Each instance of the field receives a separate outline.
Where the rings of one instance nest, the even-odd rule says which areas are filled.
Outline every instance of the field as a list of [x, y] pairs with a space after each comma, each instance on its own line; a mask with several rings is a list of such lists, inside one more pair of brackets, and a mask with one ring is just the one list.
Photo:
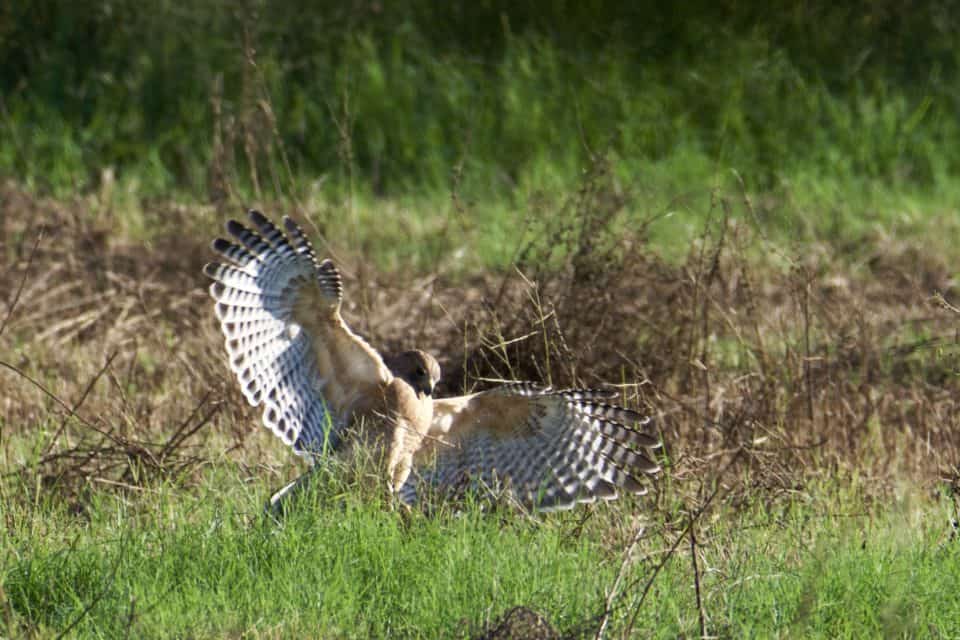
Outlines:
[[[514, 7], [360, 3], [292, 13], [271, 2], [248, 2], [229, 12], [210, 2], [182, 11], [170, 4], [147, 20], [134, 2], [93, 2], [84, 8], [15, 2], [0, 12], [0, 471], [0, 637], [464, 637], [960, 637], [960, 250], [957, 14], [948, 3], [917, 3], [907, 16], [882, 3], [856, 11], [808, 2], [774, 17], [762, 6], [693, 2], [685, 15], [591, 3], [588, 13], [547, 1], [528, 13]], [[296, 217], [346, 274], [345, 316], [353, 328], [386, 353], [417, 347], [437, 355], [444, 372], [441, 396], [484, 388], [501, 378], [613, 388], [624, 404], [654, 416], [663, 442], [663, 472], [644, 496], [552, 514], [529, 514], [507, 505], [433, 502], [411, 511], [395, 508], [370, 460], [330, 460], [303, 499], [279, 519], [263, 512], [269, 495], [304, 468], [260, 423], [230, 375], [201, 270], [225, 221], [252, 206]]]

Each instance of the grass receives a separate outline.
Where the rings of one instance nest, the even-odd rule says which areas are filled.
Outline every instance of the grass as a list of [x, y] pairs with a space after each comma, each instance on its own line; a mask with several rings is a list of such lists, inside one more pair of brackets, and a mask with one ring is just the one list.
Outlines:
[[[548, 1], [535, 11], [388, 3], [291, 12], [258, 0], [226, 13], [216, 2], [144, 14], [134, 2], [0, 9], [0, 127], [11, 144], [0, 146], [0, 291], [6, 291], [0, 321], [0, 635], [12, 637], [552, 637], [595, 637], [612, 589], [606, 637], [954, 637], [958, 627], [960, 448], [957, 234], [956, 18], [936, 2], [918, 3], [908, 15], [882, 3], [855, 10], [814, 2], [772, 15], [764, 5], [705, 3], [682, 13], [656, 9], [642, 15], [600, 2], [559, 11]], [[437, 355], [444, 370], [441, 394], [463, 393], [501, 377], [584, 385], [618, 384], [622, 402], [654, 415], [664, 440], [667, 471], [648, 497], [541, 517], [466, 503], [406, 513], [393, 509], [375, 481], [335, 464], [300, 506], [277, 522], [262, 514], [263, 502], [294, 471], [290, 456], [262, 430], [228, 375], [200, 269], [223, 222], [251, 204], [297, 217], [346, 274], [346, 317], [354, 328], [387, 353], [417, 346]]]
[[[558, 385], [619, 381], [625, 402], [655, 414], [667, 447], [668, 472], [648, 497], [533, 519], [508, 509], [484, 511], [469, 503], [404, 514], [385, 502], [380, 487], [337, 466], [320, 480], [313, 496], [277, 523], [261, 513], [266, 497], [293, 473], [292, 457], [261, 428], [223, 368], [221, 346], [198, 275], [215, 211], [178, 204], [146, 243], [110, 223], [127, 215], [104, 207], [93, 220], [73, 215], [77, 203], [37, 198], [22, 190], [9, 190], [6, 290], [23, 292], [5, 320], [0, 453], [3, 534], [0, 538], [0, 606], [4, 635], [38, 637], [402, 636], [537, 637], [508, 613], [523, 605], [564, 635], [593, 636], [601, 623], [608, 594], [617, 585], [605, 637], [700, 635], [743, 636], [948, 636], [957, 633], [957, 510], [956, 313], [929, 300], [937, 288], [953, 301], [952, 268], [937, 251], [885, 236], [859, 259], [815, 244], [817, 261], [802, 261], [738, 220], [752, 214], [744, 199], [718, 201], [686, 254], [667, 261], [648, 249], [649, 235], [626, 227], [610, 172], [599, 171], [569, 195], [564, 216], [529, 217], [542, 230], [536, 243], [518, 237], [514, 263], [524, 274], [417, 275], [351, 267], [347, 281], [349, 321], [388, 352], [416, 345], [439, 355], [446, 375], [443, 393], [455, 393], [499, 376], [552, 381]], [[332, 249], [342, 264], [361, 265], [361, 258], [338, 239]], [[49, 232], [34, 248], [38, 213]], [[606, 293], [583, 306], [584, 289]], [[691, 563], [690, 524], [698, 563]], [[395, 313], [419, 304], [418, 315]]]
[[630, 224], [669, 214], [650, 228], [656, 246], [671, 256], [681, 255], [693, 230], [700, 229], [712, 191], [752, 196], [764, 231], [781, 242], [869, 243], [878, 226], [925, 237], [954, 216], [960, 130], [956, 123], [956, 18], [936, 2], [920, 2], [906, 20], [883, 3], [861, 10], [814, 2], [772, 15], [763, 5], [699, 3], [680, 13], [655, 7], [639, 12], [603, 2], [582, 11], [544, 1], [536, 12], [451, 5], [442, 10], [415, 2], [296, 11], [294, 17], [264, 0], [225, 13], [216, 3], [197, 3], [187, 11], [163, 6], [146, 19], [134, 1], [50, 6], [35, 13], [14, 5], [0, 37], [2, 126], [11, 143], [0, 149], [0, 173], [40, 195], [98, 194], [123, 213], [118, 222], [148, 238], [164, 216], [144, 204], [158, 198], [210, 203], [222, 214], [228, 207], [283, 202], [331, 220], [329, 233], [350, 233], [348, 244], [381, 261], [381, 269], [451, 257], [460, 247], [470, 246], [471, 268], [509, 268], [515, 235], [532, 209], [553, 210], [599, 159], [610, 163], [627, 198]]
[[[353, 637], [461, 637], [477, 633], [519, 603], [542, 613], [557, 629], [577, 635], [595, 630], [622, 561], [623, 549], [638, 525], [648, 530], [633, 549], [607, 633], [618, 635], [631, 627], [641, 637], [695, 636], [700, 625], [689, 548], [680, 527], [659, 521], [666, 513], [649, 500], [637, 504], [638, 519], [625, 520], [621, 509], [602, 507], [534, 520], [470, 507], [428, 515], [393, 512], [354, 487], [344, 495], [342, 483], [328, 482], [279, 523], [260, 512], [269, 487], [230, 464], [215, 466], [193, 492], [160, 483], [129, 494], [98, 494], [80, 513], [52, 501], [5, 501], [2, 579], [8, 636], [29, 630], [43, 637], [68, 629], [78, 637], [221, 637], [225, 635]], [[951, 637], [959, 631], [960, 609], [953, 595], [960, 586], [960, 551], [948, 525], [957, 505], [910, 495], [869, 506], [854, 492], [825, 486], [822, 491], [739, 510], [721, 508], [697, 528], [697, 557], [702, 605], [708, 632], [724, 636], [887, 637]], [[641, 589], [661, 560], [665, 563], [645, 600], [640, 602]], [[665, 552], [679, 536], [683, 544], [669, 560]]]

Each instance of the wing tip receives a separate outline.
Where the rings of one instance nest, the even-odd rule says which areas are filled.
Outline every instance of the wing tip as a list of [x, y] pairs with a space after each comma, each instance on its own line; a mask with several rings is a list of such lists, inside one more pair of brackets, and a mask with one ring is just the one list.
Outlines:
[[[229, 219], [225, 224], [225, 228], [228, 233], [236, 237], [237, 237], [245, 233], [249, 233], [251, 231], [241, 222], [234, 219]], [[219, 237], [217, 240], [221, 240]]]
[[255, 208], [248, 209], [247, 215], [250, 220], [255, 226], [260, 227], [266, 224], [272, 224], [268, 218], [259, 210]]
[[212, 261], [205, 264], [202, 270], [203, 274], [207, 277], [214, 280], [219, 281], [224, 265], [216, 261]]

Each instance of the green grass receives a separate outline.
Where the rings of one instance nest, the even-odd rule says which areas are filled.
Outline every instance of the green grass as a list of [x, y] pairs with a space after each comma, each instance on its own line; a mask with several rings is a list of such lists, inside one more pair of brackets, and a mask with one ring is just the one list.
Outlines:
[[[211, 167], [217, 167], [232, 189], [233, 205], [299, 201], [333, 230], [350, 216], [350, 245], [382, 261], [381, 267], [434, 262], [467, 245], [478, 267], [509, 267], [517, 237], [531, 211], [555, 212], [599, 155], [611, 162], [632, 224], [663, 215], [649, 230], [664, 254], [679, 255], [702, 224], [713, 190], [737, 199], [743, 190], [754, 199], [758, 224], [777, 241], [824, 241], [850, 246], [869, 242], [878, 228], [921, 235], [956, 217], [958, 156], [956, 16], [936, 2], [920, 2], [906, 18], [883, 4], [860, 9], [810, 2], [779, 13], [758, 4], [693, 3], [682, 12], [658, 8], [635, 10], [601, 2], [578, 8], [545, 0], [534, 9], [450, 5], [444, 9], [417, 2], [293, 10], [263, 0], [229, 13], [213, 2], [179, 8], [168, 4], [145, 16], [136, 2], [92, 2], [85, 5], [11, 6], [0, 34], [2, 125], [8, 144], [0, 147], [0, 172], [37, 192], [60, 195], [102, 192], [104, 169], [114, 171], [119, 224], [144, 230], [163, 219], [161, 211], [140, 205], [158, 198], [208, 202]], [[253, 63], [244, 54], [244, 43], [255, 47]], [[219, 120], [210, 100], [219, 96]]]
[[[731, 495], [711, 507], [695, 527], [706, 633], [721, 637], [960, 637], [960, 540], [952, 539], [956, 497], [929, 497], [932, 476], [955, 477], [953, 316], [920, 310], [933, 282], [946, 283], [960, 261], [960, 161], [958, 13], [937, 0], [860, 7], [810, 1], [773, 13], [765, 3], [693, 2], [682, 11], [601, 2], [477, 3], [330, 3], [325, 9], [255, 0], [228, 11], [219, 2], [159, 3], [148, 13], [134, 0], [0, 3], [0, 153], [7, 290], [15, 290], [38, 221], [52, 225], [33, 270], [39, 274], [67, 264], [78, 293], [45, 299], [30, 276], [0, 359], [16, 363], [73, 405], [107, 353], [121, 348], [124, 363], [99, 383], [81, 413], [152, 442], [164, 442], [208, 390], [226, 414], [184, 452], [203, 460], [203, 474], [166, 482], [137, 477], [129, 491], [95, 481], [99, 472], [50, 462], [23, 484], [7, 475], [38, 456], [62, 421], [55, 408], [7, 370], [0, 428], [0, 636], [153, 637], [440, 637], [476, 634], [515, 605], [531, 606], [560, 630], [592, 632], [641, 514], [650, 518], [622, 582], [608, 637], [697, 637], [701, 628], [688, 540], [682, 540], [637, 609], [643, 586], [684, 528], [694, 484], [730, 442], [772, 430], [766, 443], [741, 442], [770, 466], [750, 460]], [[181, 297], [199, 280], [202, 246], [227, 217], [250, 205], [305, 218], [320, 250], [341, 260], [357, 301], [382, 283], [411, 282], [405, 273], [436, 274], [440, 293], [472, 278], [535, 271], [549, 282], [584, 247], [600, 266], [630, 250], [658, 255], [640, 280], [615, 283], [629, 310], [637, 287], [664, 286], [662, 299], [643, 301], [637, 319], [665, 318], [662, 328], [621, 327], [637, 340], [618, 352], [572, 355], [611, 363], [649, 352], [655, 402], [678, 465], [654, 497], [538, 518], [449, 506], [429, 515], [394, 511], [377, 491], [328, 478], [280, 523], [262, 515], [263, 502], [280, 481], [261, 469], [266, 449], [245, 439], [256, 417], [228, 404], [219, 340], [210, 330], [210, 310]], [[63, 342], [34, 339], [45, 322], [94, 292], [145, 318], [130, 336], [96, 326]], [[828, 359], [816, 420], [805, 421], [794, 406], [804, 393], [798, 283], [807, 268], [814, 277], [813, 355]], [[712, 397], [729, 403], [722, 432], [700, 439], [702, 421], [656, 394], [666, 390], [690, 408], [700, 402], [700, 370], [687, 365], [709, 346]], [[727, 260], [706, 300], [674, 297], [700, 268], [698, 247], [721, 247]], [[66, 419], [58, 450], [97, 442], [93, 433]], [[416, 339], [449, 349], [444, 320], [431, 320]], [[744, 298], [758, 302], [766, 344], [750, 348], [753, 308], [741, 298], [742, 278]], [[40, 481], [40, 472], [72, 473], [67, 497]], [[912, 340], [937, 339], [937, 358], [925, 347], [894, 353]], [[126, 283], [121, 289], [103, 289], [105, 267]], [[832, 437], [822, 449], [792, 451], [825, 434]], [[670, 341], [673, 317], [691, 339]], [[886, 292], [876, 282], [891, 273], [899, 280]], [[833, 294], [832, 274], [850, 283]], [[772, 361], [760, 372], [758, 348]], [[661, 303], [670, 313], [644, 315]]]
[[[590, 631], [590, 619], [600, 613], [633, 528], [625, 510], [609, 506], [532, 520], [510, 512], [484, 513], [471, 505], [430, 515], [398, 513], [355, 490], [342, 495], [343, 484], [324, 482], [279, 523], [261, 514], [268, 486], [245, 479], [235, 467], [225, 466], [209, 471], [201, 489], [188, 493], [160, 484], [126, 497], [98, 490], [79, 516], [57, 501], [4, 501], [0, 581], [6, 600], [6, 636], [31, 628], [45, 638], [70, 627], [77, 637], [220, 637], [224, 635], [354, 637], [440, 637], [474, 633], [515, 605], [526, 605], [546, 616], [558, 629]], [[960, 632], [960, 541], [949, 539], [950, 502], [907, 497], [869, 506], [851, 490], [838, 491], [825, 485], [809, 494], [735, 510], [721, 506], [698, 524], [701, 590], [708, 631], [727, 637], [951, 637]], [[689, 548], [685, 540], [657, 577], [633, 624], [637, 636], [670, 638], [700, 633]], [[637, 546], [611, 621], [613, 637], [624, 631], [653, 568], [681, 532], [650, 521], [648, 534]], [[640, 500], [636, 512], [652, 511], [651, 503]]]

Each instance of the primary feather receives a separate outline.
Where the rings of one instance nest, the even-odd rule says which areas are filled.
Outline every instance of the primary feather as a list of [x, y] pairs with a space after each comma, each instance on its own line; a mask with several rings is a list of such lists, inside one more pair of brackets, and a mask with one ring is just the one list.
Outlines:
[[[228, 221], [226, 229], [233, 241], [219, 238], [211, 246], [226, 262], [208, 264], [203, 271], [214, 281], [210, 287], [231, 367], [249, 404], [263, 407], [263, 423], [300, 455], [316, 454], [338, 446], [351, 416], [347, 396], [329, 362], [330, 335], [338, 329], [341, 282], [339, 274], [330, 260], [318, 261], [300, 228], [291, 219], [284, 219], [292, 240], [258, 211], [250, 211], [250, 228], [237, 221]], [[379, 375], [378, 357], [371, 353], [369, 367]], [[356, 337], [347, 332], [333, 340], [348, 341]], [[305, 313], [300, 310], [305, 306], [317, 308]], [[365, 381], [374, 385], [380, 378]]]
[[403, 489], [411, 500], [425, 487], [437, 488], [442, 491], [487, 490], [495, 494], [505, 492], [522, 502], [541, 510], [565, 509], [580, 503], [614, 499], [622, 492], [640, 494], [647, 492], [642, 477], [655, 474], [661, 469], [653, 459], [651, 450], [660, 447], [660, 440], [651, 432], [652, 420], [630, 410], [603, 402], [597, 392], [582, 390], [555, 390], [527, 385], [508, 385], [482, 393], [435, 401], [430, 443], [421, 453], [420, 486], [410, 482]]

